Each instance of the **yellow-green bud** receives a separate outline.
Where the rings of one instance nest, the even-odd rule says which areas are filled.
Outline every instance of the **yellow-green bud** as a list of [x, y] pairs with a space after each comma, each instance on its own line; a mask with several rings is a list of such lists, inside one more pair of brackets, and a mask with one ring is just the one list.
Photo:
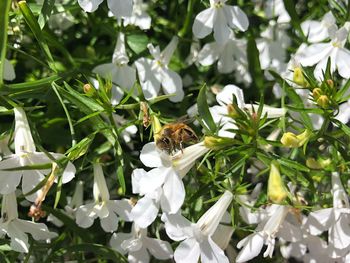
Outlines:
[[294, 133], [289, 132], [285, 132], [287, 133], [284, 133], [280, 141], [284, 146], [292, 148], [296, 148], [299, 147], [299, 141], [297, 137]]
[[295, 133], [290, 132], [284, 133], [281, 139], [281, 143], [286, 147], [293, 148], [297, 148], [303, 146], [310, 138], [312, 134], [311, 131], [310, 131], [306, 129], [304, 132], [298, 135], [293, 134]]
[[308, 158], [306, 161], [306, 166], [312, 169], [318, 169], [316, 170], [322, 169], [322, 167], [320, 163], [313, 158]]
[[295, 69], [294, 67], [293, 77], [293, 81], [297, 84], [301, 86], [306, 87], [308, 83], [307, 82], [305, 79], [303, 74], [302, 69], [301, 67], [296, 67]]
[[317, 100], [322, 94], [322, 90], [319, 88], [314, 88], [316, 89], [312, 89], [314, 90], [312, 91], [314, 99]]
[[327, 79], [326, 81], [329, 87], [333, 89], [334, 87], [334, 83], [332, 79]]
[[317, 104], [322, 108], [328, 108], [329, 104], [330, 100], [329, 102], [329, 98], [325, 95], [321, 95], [317, 100]]
[[273, 161], [271, 164], [269, 177], [268, 182], [268, 186], [267, 193], [268, 199], [275, 203], [279, 204], [283, 202], [288, 195], [288, 192], [287, 192], [283, 183], [281, 175], [280, 176], [279, 166], [277, 162]]
[[208, 148], [212, 149], [213, 150], [217, 150], [223, 148], [227, 146], [232, 146], [234, 140], [230, 138], [223, 137], [205, 136], [204, 141], [204, 145]]
[[158, 118], [154, 115], [152, 117], [152, 126], [154, 138], [155, 142], [156, 141], [160, 138], [161, 134], [160, 134], [162, 127], [162, 126]]
[[232, 104], [227, 104], [227, 108], [228, 114], [230, 117], [235, 118], [239, 116], [238, 112], [236, 110]]

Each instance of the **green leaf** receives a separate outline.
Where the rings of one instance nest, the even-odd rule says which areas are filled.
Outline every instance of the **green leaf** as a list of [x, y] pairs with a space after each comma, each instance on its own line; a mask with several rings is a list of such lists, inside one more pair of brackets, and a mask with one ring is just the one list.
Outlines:
[[79, 158], [83, 155], [88, 151], [89, 147], [93, 140], [95, 136], [95, 134], [90, 134], [90, 135], [86, 137], [79, 142], [68, 150], [67, 153], [67, 158], [73, 161]]
[[303, 165], [298, 162], [290, 160], [291, 159], [283, 158], [283, 157], [278, 160], [278, 161], [280, 164], [285, 166], [291, 168], [301, 171], [306, 172], [310, 172], [310, 169], [307, 167]]
[[4, 72], [4, 62], [6, 55], [7, 35], [8, 26], [8, 22], [9, 18], [8, 13], [10, 9], [11, 4], [12, 0], [1, 0], [0, 3], [0, 8], [1, 12], [0, 19], [0, 89], [2, 89]]
[[44, 1], [40, 14], [39, 13], [38, 23], [41, 29], [43, 29], [46, 23], [49, 19], [55, 4], [55, 0], [44, 0]]
[[247, 46], [247, 50], [248, 66], [249, 72], [252, 77], [254, 86], [259, 89], [260, 92], [263, 93], [264, 87], [264, 78], [263, 73], [261, 69], [259, 57], [259, 52], [257, 48], [255, 39], [251, 36], [249, 36]]
[[344, 124], [340, 121], [336, 119], [332, 119], [332, 122], [339, 128], [348, 136], [350, 137], [350, 127], [348, 127], [348, 126]]
[[198, 111], [199, 115], [203, 121], [204, 124], [206, 129], [211, 131], [213, 133], [216, 131], [217, 127], [213, 119], [208, 107], [206, 93], [206, 85], [203, 85], [199, 92], [197, 99]]
[[31, 10], [27, 4], [26, 1], [20, 1], [18, 4], [20, 10], [27, 24], [33, 33], [39, 45], [46, 57], [47, 58], [49, 67], [54, 71], [56, 71], [54, 64], [54, 61], [49, 48], [45, 40], [40, 27]]
[[149, 42], [147, 35], [143, 34], [135, 34], [131, 35], [128, 35], [126, 39], [127, 44], [130, 48], [133, 51], [137, 54], [139, 54], [144, 51], [147, 47], [147, 45]]

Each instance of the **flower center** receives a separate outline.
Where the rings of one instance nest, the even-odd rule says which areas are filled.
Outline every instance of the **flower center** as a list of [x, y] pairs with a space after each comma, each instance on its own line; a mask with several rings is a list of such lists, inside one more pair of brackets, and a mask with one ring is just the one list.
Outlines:
[[215, 3], [214, 3], [213, 7], [219, 9], [217, 8], [222, 8], [223, 7], [223, 3], [219, 2]]

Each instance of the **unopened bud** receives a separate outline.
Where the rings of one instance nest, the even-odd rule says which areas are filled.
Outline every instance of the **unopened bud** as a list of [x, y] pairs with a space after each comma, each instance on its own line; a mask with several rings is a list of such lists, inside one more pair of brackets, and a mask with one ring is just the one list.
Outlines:
[[88, 96], [92, 96], [95, 92], [95, 88], [93, 87], [89, 84], [85, 84], [83, 87], [83, 89], [84, 93], [88, 95]]
[[268, 182], [268, 186], [267, 193], [269, 200], [270, 200], [274, 203], [275, 203], [279, 204], [283, 202], [288, 195], [288, 192], [287, 192], [283, 183], [282, 178], [280, 174], [278, 162], [274, 161], [271, 164], [269, 177]]
[[304, 77], [302, 70], [303, 69], [299, 67], [295, 67], [297, 68], [294, 68], [293, 77], [293, 81], [297, 84], [301, 86], [306, 87], [308, 83], [307, 82]]
[[329, 104], [330, 100], [329, 102], [329, 98], [325, 95], [321, 95], [317, 100], [317, 104], [322, 108], [328, 108]]
[[152, 127], [154, 136], [154, 140], [156, 141], [160, 138], [161, 134], [160, 134], [162, 127], [162, 126], [158, 118], [154, 114], [152, 117]]
[[287, 133], [284, 133], [280, 141], [284, 146], [292, 148], [296, 148], [299, 147], [299, 141], [296, 135], [290, 132], [285, 132]]
[[233, 142], [233, 139], [229, 138], [222, 137], [206, 136], [204, 139], [204, 145], [208, 148], [215, 150], [217, 150], [223, 148], [227, 146], [232, 146]]
[[326, 81], [328, 85], [330, 88], [334, 88], [334, 84], [333, 80], [329, 79], [326, 80]]
[[322, 90], [319, 88], [314, 88], [316, 89], [312, 89], [314, 90], [312, 91], [314, 99], [317, 100], [322, 94]]
[[306, 161], [306, 166], [312, 169], [316, 169], [317, 170], [322, 169], [322, 167], [320, 163], [316, 160], [313, 158], [308, 158]]

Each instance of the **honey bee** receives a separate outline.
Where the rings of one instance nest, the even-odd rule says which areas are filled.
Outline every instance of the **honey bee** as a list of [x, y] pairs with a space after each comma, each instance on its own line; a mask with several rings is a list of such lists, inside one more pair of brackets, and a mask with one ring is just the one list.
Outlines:
[[156, 140], [156, 145], [159, 149], [167, 151], [169, 154], [173, 153], [177, 150], [183, 150], [185, 144], [189, 144], [197, 141], [198, 138], [194, 131], [189, 126], [182, 122], [178, 122], [174, 123], [165, 124], [158, 133], [158, 137]]

